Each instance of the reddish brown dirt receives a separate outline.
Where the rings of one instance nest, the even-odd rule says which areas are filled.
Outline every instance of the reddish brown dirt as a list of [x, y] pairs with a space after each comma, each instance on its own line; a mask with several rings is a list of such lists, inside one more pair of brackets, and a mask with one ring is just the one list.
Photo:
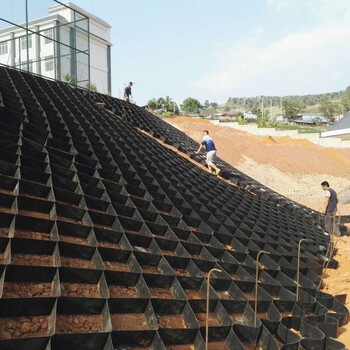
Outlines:
[[[221, 125], [214, 125], [207, 120], [185, 117], [167, 118], [166, 121], [199, 142], [202, 137], [202, 131], [208, 129], [218, 148], [218, 156], [241, 171], [267, 186], [293, 200], [319, 211], [323, 207], [324, 195], [320, 187], [320, 183], [325, 180], [329, 181], [332, 187], [338, 192], [349, 186], [350, 160], [350, 149], [325, 148], [314, 144], [306, 140], [293, 139], [289, 137], [279, 137], [257, 136]], [[339, 241], [337, 254], [335, 258], [339, 263], [339, 268], [335, 270], [328, 270], [326, 275], [324, 291], [334, 295], [350, 293], [350, 237], [342, 237], [343, 242]], [[338, 340], [344, 343], [350, 350], [350, 323], [344, 327], [340, 328], [340, 335]], [[338, 215], [350, 215], [350, 205], [341, 205], [338, 209]], [[188, 159], [187, 155], [173, 149], [178, 154]], [[254, 299], [253, 295], [246, 295], [249, 301]], [[350, 302], [347, 300], [346, 306], [350, 307]]]
[[36, 212], [32, 211], [23, 210], [19, 210], [18, 213], [18, 214], [26, 216], [34, 217], [37, 218], [44, 219], [48, 220], [49, 218], [49, 213]]
[[49, 316], [32, 316], [28, 317], [22, 316], [24, 317], [6, 318], [0, 318], [0, 339], [8, 339], [19, 338], [42, 337], [48, 335], [48, 330]]
[[165, 249], [162, 250], [164, 255], [172, 256], [176, 256], [176, 255], [175, 251], [167, 250], [163, 250]]
[[[338, 239], [337, 244], [338, 252], [335, 258], [339, 263], [338, 269], [328, 269], [326, 272], [322, 291], [335, 295], [348, 294], [347, 299], [345, 305], [349, 310], [350, 306], [350, 241], [350, 237], [342, 237]], [[336, 339], [347, 345], [347, 348], [350, 349], [350, 322], [347, 325], [340, 328], [339, 331], [339, 337]]]
[[60, 241], [70, 243], [82, 245], [88, 245], [87, 239], [76, 237], [65, 235], [60, 235], [59, 237]]
[[157, 316], [158, 320], [159, 327], [162, 328], [174, 329], [177, 328], [187, 328], [184, 320], [181, 314], [177, 314], [179, 315], [169, 315]]
[[61, 265], [64, 267], [72, 267], [89, 269], [93, 269], [95, 268], [95, 264], [90, 260], [86, 260], [77, 258], [63, 257], [61, 255]]
[[101, 315], [57, 315], [56, 320], [56, 331], [59, 333], [96, 333], [102, 331], [102, 322], [103, 320]]
[[46, 240], [50, 240], [50, 234], [43, 233], [31, 231], [22, 231], [16, 230], [14, 234], [15, 237], [22, 238], [31, 239]]
[[110, 285], [109, 287], [110, 297], [115, 298], [138, 298], [139, 296], [137, 291], [135, 287], [129, 286]]
[[185, 292], [187, 296], [188, 299], [204, 299], [204, 297], [200, 291], [194, 290], [185, 290]]
[[220, 299], [227, 300], [228, 300], [232, 299], [230, 295], [229, 295], [227, 291], [220, 291], [216, 290], [216, 292]]
[[231, 313], [233, 314], [229, 314], [229, 315], [231, 319], [234, 324], [245, 324], [245, 322], [244, 318], [241, 314]]
[[[294, 139], [287, 137], [279, 137], [257, 136], [222, 125], [214, 125], [208, 120], [185, 117], [178, 117], [174, 118], [167, 118], [166, 122], [174, 126], [195, 140], [200, 141], [202, 137], [202, 130], [207, 129], [217, 145], [219, 157], [243, 172], [280, 193], [296, 201], [309, 206], [318, 210], [323, 199], [323, 192], [320, 187], [320, 183], [324, 180], [328, 180], [333, 188], [339, 191], [349, 185], [350, 159], [350, 149], [325, 148], [314, 144], [306, 140]], [[350, 214], [350, 205], [337, 208], [344, 214]]]
[[[195, 315], [197, 319], [198, 323], [200, 327], [205, 327], [206, 325], [206, 313], [196, 313]], [[215, 315], [216, 314], [210, 313], [209, 312], [208, 323], [210, 327], [216, 327], [220, 325]]]
[[7, 228], [0, 228], [0, 237], [8, 237], [9, 233], [9, 229]]
[[211, 350], [222, 350], [227, 349], [226, 344], [225, 346], [225, 341], [217, 341], [213, 342], [209, 342], [208, 345], [208, 349]]
[[176, 274], [176, 275], [183, 276], [190, 276], [189, 272], [185, 269], [178, 268], [174, 269]]
[[105, 261], [104, 263], [107, 270], [121, 271], [124, 272], [130, 272], [130, 270], [129, 266], [125, 263], [110, 261]]
[[116, 243], [109, 242], [103, 241], [99, 241], [98, 244], [99, 247], [110, 248], [116, 249], [120, 249], [120, 245]]
[[144, 314], [142, 313], [129, 313], [125, 314], [113, 314], [111, 315], [111, 319], [113, 330], [147, 330], [148, 328], [146, 319]]
[[170, 345], [165, 345], [165, 349], [168, 350], [195, 350], [195, 347], [193, 345], [189, 344], [175, 344]]
[[158, 288], [153, 287], [149, 288], [151, 295], [153, 298], [166, 299], [174, 299], [174, 297], [170, 290], [165, 288]]
[[158, 267], [147, 265], [143, 265], [142, 268], [143, 272], [146, 273], [153, 274], [157, 274], [161, 273], [161, 272]]
[[101, 296], [100, 293], [98, 285], [91, 284], [65, 283], [61, 283], [61, 290], [62, 296], [71, 297], [93, 297], [97, 298]]
[[5, 298], [28, 297], [46, 297], [51, 296], [52, 283], [44, 282], [40, 283], [32, 282], [17, 282], [15, 283], [5, 282], [2, 297]]
[[10, 258], [12, 259], [11, 263], [15, 265], [20, 265], [39, 266], [54, 266], [54, 263], [53, 256], [49, 255], [42, 255], [22, 254], [15, 254]]

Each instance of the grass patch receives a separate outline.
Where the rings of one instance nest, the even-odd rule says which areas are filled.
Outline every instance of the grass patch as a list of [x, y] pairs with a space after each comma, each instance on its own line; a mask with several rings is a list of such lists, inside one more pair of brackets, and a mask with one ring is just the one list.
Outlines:
[[287, 125], [279, 124], [276, 128], [276, 130], [297, 130], [299, 134], [300, 133], [319, 133], [327, 130], [328, 128], [329, 127], [319, 126], [314, 126], [294, 125]]

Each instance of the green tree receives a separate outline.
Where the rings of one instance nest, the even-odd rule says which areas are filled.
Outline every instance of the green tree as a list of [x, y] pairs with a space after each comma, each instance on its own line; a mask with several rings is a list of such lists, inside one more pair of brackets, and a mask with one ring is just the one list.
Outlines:
[[208, 108], [210, 105], [209, 101], [207, 100], [205, 100], [204, 104], [204, 108]]
[[210, 105], [212, 107], [215, 109], [219, 108], [218, 107], [218, 103], [214, 102], [211, 102]]
[[334, 121], [334, 117], [342, 113], [343, 111], [343, 104], [340, 103], [336, 101], [324, 100], [325, 101], [321, 101], [320, 104], [319, 110], [321, 113], [332, 121]]
[[156, 110], [157, 108], [157, 100], [154, 98], [148, 101], [148, 107], [153, 110]]
[[189, 97], [183, 101], [183, 104], [181, 105], [181, 109], [184, 111], [192, 113], [200, 113], [202, 107], [199, 101], [196, 99]]
[[350, 109], [350, 86], [348, 86], [344, 92], [343, 96], [341, 101], [346, 112], [348, 112]]
[[177, 104], [168, 96], [164, 97], [166, 98], [161, 97], [157, 98], [158, 99], [154, 98], [148, 101], [148, 107], [153, 110], [161, 110], [160, 113], [167, 112], [175, 114], [179, 114], [179, 109]]
[[257, 107], [253, 107], [251, 110], [253, 114], [254, 114], [259, 118], [263, 117], [262, 116], [262, 112], [261, 109]]
[[296, 117], [299, 114], [305, 110], [305, 107], [299, 100], [295, 99], [290, 99], [289, 100], [285, 100], [282, 104], [285, 117], [288, 118]]

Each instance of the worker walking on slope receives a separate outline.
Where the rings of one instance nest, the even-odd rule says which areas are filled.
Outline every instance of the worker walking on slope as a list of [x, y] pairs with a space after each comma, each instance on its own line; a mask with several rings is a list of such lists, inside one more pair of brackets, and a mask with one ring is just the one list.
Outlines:
[[208, 167], [208, 168], [211, 173], [215, 170], [215, 175], [219, 175], [220, 171], [221, 171], [213, 162], [214, 159], [217, 151], [213, 140], [209, 135], [209, 131], [204, 129], [203, 134], [203, 138], [201, 142], [200, 146], [196, 152], [197, 155], [200, 152], [202, 148], [206, 148], [206, 160]]
[[325, 191], [325, 203], [324, 207], [325, 221], [325, 229], [331, 236], [333, 233], [334, 230], [338, 236], [339, 235], [340, 235], [338, 230], [335, 230], [335, 218], [337, 210], [338, 199], [336, 191], [330, 187], [329, 183], [327, 181], [323, 181], [321, 184], [322, 189]]
[[130, 83], [125, 87], [124, 92], [124, 99], [125, 101], [130, 102], [130, 97], [134, 97], [132, 95], [131, 88], [133, 84], [132, 82], [128, 82]]

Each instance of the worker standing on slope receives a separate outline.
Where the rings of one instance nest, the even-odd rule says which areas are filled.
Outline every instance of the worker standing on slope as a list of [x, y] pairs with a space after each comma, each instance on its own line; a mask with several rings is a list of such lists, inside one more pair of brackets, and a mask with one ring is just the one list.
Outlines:
[[321, 184], [322, 188], [325, 192], [325, 203], [324, 207], [325, 221], [325, 229], [331, 236], [335, 228], [334, 226], [335, 224], [335, 218], [337, 210], [338, 199], [336, 191], [332, 189], [327, 181], [323, 181]]
[[221, 171], [213, 162], [214, 159], [216, 155], [216, 151], [217, 151], [213, 140], [209, 135], [209, 131], [204, 129], [203, 134], [203, 138], [201, 142], [200, 146], [196, 152], [197, 155], [200, 152], [202, 148], [206, 148], [206, 160], [208, 167], [209, 170], [212, 174], [213, 170], [215, 171], [215, 175], [219, 175], [220, 171]]
[[128, 82], [130, 83], [125, 87], [124, 92], [124, 99], [125, 101], [130, 102], [130, 97], [134, 97], [132, 95], [131, 88], [133, 84], [132, 82]]

